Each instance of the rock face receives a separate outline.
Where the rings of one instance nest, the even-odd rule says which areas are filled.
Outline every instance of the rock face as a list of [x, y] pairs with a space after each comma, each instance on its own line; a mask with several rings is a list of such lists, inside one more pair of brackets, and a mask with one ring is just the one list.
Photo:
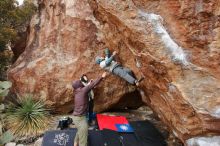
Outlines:
[[[87, 0], [81, 1], [78, 0], [60, 1], [53, 0], [55, 1], [39, 1], [39, 12], [32, 20], [29, 38], [25, 52], [20, 56], [9, 72], [9, 77], [13, 84], [13, 89], [17, 94], [22, 95], [29, 93], [33, 94], [36, 97], [46, 99], [47, 103], [58, 112], [67, 112], [73, 110], [73, 95], [71, 83], [74, 80], [79, 79], [83, 73], [87, 74], [91, 78], [99, 77], [103, 71], [95, 64], [95, 56], [99, 54], [103, 51], [104, 43], [98, 37], [99, 32], [98, 27], [99, 23], [93, 15], [93, 11], [90, 6]], [[96, 107], [97, 111], [107, 110], [117, 104], [125, 94], [133, 94], [137, 92], [136, 89], [118, 78], [112, 76], [104, 82], [101, 85], [95, 92], [98, 103]], [[126, 100], [125, 106], [132, 107], [136, 107], [142, 104], [141, 98], [140, 94], [136, 94], [137, 99], [136, 103], [131, 100]]]
[[22, 31], [18, 32], [19, 39], [15, 42], [13, 42], [13, 45], [11, 49], [12, 49], [14, 55], [13, 58], [13, 60], [11, 61], [15, 62], [18, 57], [24, 52], [27, 42], [27, 40], [28, 36], [27, 36], [29, 32], [28, 26], [27, 25], [25, 30], [20, 30]]
[[188, 140], [187, 140], [186, 144], [187, 142], [187, 146], [196, 146], [194, 145], [202, 146], [206, 146], [208, 145], [213, 146], [211, 145], [216, 146], [220, 145], [220, 136], [214, 136], [212, 137], [198, 137], [192, 138]]
[[220, 135], [220, 70], [219, 66], [220, 52], [220, 1], [216, 0], [204, 1], [200, 0], [196, 1], [182, 0], [184, 1], [152, 0], [62, 0], [51, 0], [49, 1], [43, 0], [39, 2], [39, 13], [32, 19], [28, 43], [25, 51], [18, 59], [9, 71], [9, 78], [13, 83], [13, 91], [20, 95], [27, 93], [32, 93], [36, 98], [45, 98], [49, 106], [53, 107], [60, 112], [66, 112], [73, 109], [73, 93], [71, 85], [71, 81], [79, 78], [81, 74], [86, 73], [91, 78], [96, 78], [103, 72], [94, 61], [95, 56], [102, 54], [105, 47], [109, 47], [112, 51], [116, 50], [118, 53], [117, 61], [121, 62], [124, 66], [131, 68], [138, 77], [143, 75], [147, 78], [142, 82], [138, 90], [121, 79], [111, 75], [95, 89], [95, 110], [98, 112], [117, 107], [138, 107], [142, 103], [140, 99], [151, 107], [161, 120], [168, 125], [175, 135], [183, 141], [195, 136], [209, 134]]

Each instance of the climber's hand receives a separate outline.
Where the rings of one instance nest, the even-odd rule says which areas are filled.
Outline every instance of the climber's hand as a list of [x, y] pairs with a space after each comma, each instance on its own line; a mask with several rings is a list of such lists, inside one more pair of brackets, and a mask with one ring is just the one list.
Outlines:
[[141, 57], [142, 53], [138, 53], [137, 56], [140, 57]]
[[105, 78], [107, 76], [107, 72], [105, 72], [102, 74], [102, 78]]
[[114, 57], [117, 53], [115, 50], [113, 53], [113, 55]]
[[89, 85], [92, 81], [93, 83], [93, 79], [91, 79], [88, 84]]

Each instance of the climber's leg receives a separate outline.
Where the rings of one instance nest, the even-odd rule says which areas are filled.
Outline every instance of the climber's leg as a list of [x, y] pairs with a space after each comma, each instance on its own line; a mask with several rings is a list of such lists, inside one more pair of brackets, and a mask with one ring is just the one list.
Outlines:
[[134, 71], [132, 71], [128, 68], [127, 67], [123, 67], [123, 71], [124, 70], [130, 75], [136, 79], [136, 77], [133, 72]]
[[131, 84], [133, 84], [134, 85], [136, 81], [136, 80], [130, 73], [131, 71], [128, 72], [128, 70], [123, 68], [122, 66], [119, 66], [114, 69], [113, 70], [112, 72], [114, 72], [112, 73], [122, 78]]

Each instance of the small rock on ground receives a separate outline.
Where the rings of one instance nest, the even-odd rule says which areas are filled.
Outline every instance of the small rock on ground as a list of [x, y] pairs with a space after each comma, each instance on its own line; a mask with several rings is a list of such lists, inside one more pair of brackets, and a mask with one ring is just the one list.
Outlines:
[[12, 142], [8, 143], [4, 146], [16, 146], [16, 143]]

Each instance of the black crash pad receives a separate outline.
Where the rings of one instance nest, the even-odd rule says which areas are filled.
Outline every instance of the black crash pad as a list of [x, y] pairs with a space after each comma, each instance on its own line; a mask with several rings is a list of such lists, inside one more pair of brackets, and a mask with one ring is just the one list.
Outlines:
[[[135, 122], [130, 122], [130, 123], [134, 130], [134, 133], [118, 133], [118, 132], [106, 129], [100, 131], [98, 130], [89, 130], [88, 141], [88, 146], [165, 146], [167, 145], [163, 136], [162, 135], [153, 124], [148, 121], [133, 121]], [[73, 146], [76, 132], [76, 129], [70, 128], [72, 129], [65, 130], [61, 130], [49, 131], [44, 134], [42, 146]]]
[[121, 146], [121, 143], [120, 138], [118, 132], [111, 130], [108, 129], [105, 129], [101, 130], [101, 131], [105, 144], [105, 146]]
[[88, 137], [88, 146], [104, 146], [105, 143], [102, 135], [101, 131], [97, 130], [89, 130]]
[[123, 146], [142, 146], [141, 142], [139, 141], [138, 140], [134, 133], [120, 133], [120, 138], [122, 145]]
[[49, 131], [45, 133], [43, 139], [42, 146], [73, 146], [74, 144], [74, 140], [76, 132], [76, 129], [72, 129], [70, 130], [59, 130]]
[[141, 146], [166, 146], [165, 138], [163, 136], [158, 130], [151, 122], [147, 121], [133, 121], [135, 122], [130, 122], [131, 125], [134, 129], [134, 133], [139, 142], [143, 143], [142, 144]]

